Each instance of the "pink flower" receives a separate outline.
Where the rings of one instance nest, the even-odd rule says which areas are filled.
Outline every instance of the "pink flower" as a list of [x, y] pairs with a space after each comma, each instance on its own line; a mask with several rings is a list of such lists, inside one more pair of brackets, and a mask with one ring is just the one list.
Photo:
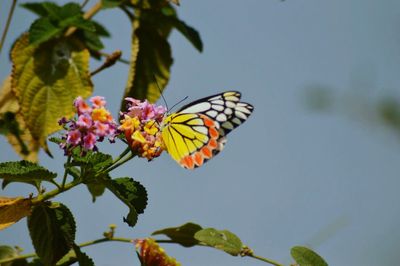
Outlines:
[[128, 111], [120, 114], [121, 119], [120, 122], [121, 124], [118, 129], [125, 134], [126, 139], [132, 150], [136, 152], [141, 157], [147, 158], [149, 160], [159, 156], [163, 150], [161, 136], [160, 124], [166, 111], [166, 109], [162, 106], [158, 106], [151, 104], [146, 100], [142, 102], [132, 98], [125, 98], [128, 102]]
[[101, 96], [95, 96], [91, 98], [90, 97], [90, 101], [92, 104], [93, 108], [97, 108], [104, 107], [106, 104], [105, 98]]
[[81, 114], [78, 118], [76, 125], [81, 128], [89, 129], [92, 126], [93, 122], [91, 118], [88, 114]]
[[92, 150], [95, 146], [96, 140], [96, 135], [93, 133], [88, 133], [83, 139], [83, 145], [84, 149], [88, 150]]
[[90, 113], [92, 110], [92, 108], [85, 102], [81, 96], [79, 96], [75, 99], [74, 103], [74, 107], [75, 106], [78, 112], [78, 115], [85, 113]]
[[97, 150], [96, 143], [102, 141], [105, 137], [109, 138], [110, 142], [114, 142], [115, 136], [118, 132], [116, 131], [117, 126], [109, 111], [105, 107], [105, 101], [104, 97], [99, 96], [95, 96], [90, 99], [92, 104], [90, 107], [81, 97], [77, 97], [74, 103], [78, 115], [76, 118], [68, 120], [65, 118], [59, 119], [59, 124], [63, 126], [68, 132], [61, 138], [66, 141], [60, 143], [60, 147], [65, 150], [66, 155], [71, 154], [71, 150], [79, 146], [83, 148], [82, 152], [89, 150]]
[[78, 145], [80, 143], [81, 139], [81, 132], [78, 130], [73, 130], [69, 132], [68, 131], [67, 138], [67, 143], [74, 145]]
[[94, 124], [94, 133], [98, 136], [103, 137], [110, 133], [110, 126], [108, 124], [97, 121], [95, 121]]

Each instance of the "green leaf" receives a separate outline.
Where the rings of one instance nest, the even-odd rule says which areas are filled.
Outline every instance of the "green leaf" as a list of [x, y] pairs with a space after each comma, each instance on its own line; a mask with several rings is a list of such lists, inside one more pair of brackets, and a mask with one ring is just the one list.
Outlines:
[[96, 33], [98, 36], [109, 37], [111, 36], [107, 29], [101, 24], [100, 23], [93, 20], [92, 21], [93, 25], [94, 23]]
[[[36, 2], [32, 3], [24, 3], [20, 4], [20, 6], [38, 15], [43, 17], [48, 15], [48, 11], [47, 10], [44, 6], [44, 4], [47, 2], [37, 3], [39, 2], [34, 3]], [[47, 3], [49, 3], [48, 1]]]
[[123, 198], [133, 206], [136, 210], [138, 214], [143, 214], [146, 207], [147, 203], [147, 192], [144, 186], [137, 181], [135, 181], [131, 178], [127, 177], [120, 178], [116, 178], [111, 181], [114, 187]]
[[32, 45], [37, 45], [57, 36], [62, 32], [63, 28], [58, 27], [58, 26], [53, 24], [53, 23], [49, 18], [45, 17], [37, 19], [35, 22], [34, 21], [31, 25], [29, 31], [29, 40]]
[[89, 72], [89, 52], [79, 40], [73, 37], [52, 40], [42, 44], [38, 47], [29, 44], [28, 39], [28, 35], [25, 34], [17, 41], [12, 50], [11, 55], [13, 64], [12, 83], [12, 89], [16, 96], [20, 105], [20, 112], [23, 117], [27, 127], [32, 135], [33, 140], [37, 141], [41, 147], [46, 147], [46, 142], [47, 136], [53, 133], [61, 128], [57, 121], [62, 117], [70, 117], [75, 113], [75, 109], [72, 103], [77, 96], [88, 97], [92, 92], [93, 87], [92, 85]]
[[99, 152], [88, 151], [85, 155], [82, 155], [80, 150], [78, 149], [74, 149], [73, 152], [73, 160], [71, 164], [71, 165], [76, 166], [80, 166], [85, 176], [83, 178], [89, 179], [93, 177], [97, 172], [111, 165], [113, 160], [111, 155], [106, 154]]
[[28, 217], [28, 226], [33, 245], [36, 252], [44, 265], [53, 265], [65, 255], [71, 249], [74, 242], [76, 229], [75, 222], [72, 214], [66, 206], [60, 203], [55, 206], [48, 206], [44, 204], [35, 206], [30, 217]]
[[61, 19], [60, 15], [61, 11], [61, 7], [55, 3], [53, 2], [44, 2], [43, 5], [47, 12], [47, 16], [51, 19], [56, 21]]
[[92, 50], [93, 51], [98, 51], [103, 49], [104, 47], [104, 46], [99, 37], [97, 33], [92, 32], [88, 31], [78, 31], [77, 33], [81, 40], [83, 40], [88, 49]]
[[60, 20], [67, 19], [75, 16], [78, 15], [82, 16], [82, 13], [80, 5], [77, 3], [70, 2], [68, 3], [67, 3], [59, 9], [58, 13], [56, 14], [59, 19], [60, 17]]
[[236, 256], [240, 254], [243, 245], [240, 239], [234, 234], [229, 231], [225, 230], [217, 230], [213, 228], [206, 228], [195, 233], [194, 237], [199, 241], [208, 246], [216, 248], [224, 251], [231, 255]]
[[[150, 102], [154, 103], [160, 96], [162, 91], [166, 86], [170, 77], [170, 69], [173, 62], [170, 45], [167, 40], [170, 31], [167, 29], [163, 32], [158, 25], [153, 25], [146, 21], [135, 20], [133, 23], [134, 32], [132, 37], [130, 67], [124, 97], [131, 97], [142, 100], [146, 99]], [[121, 105], [124, 110], [125, 103]], [[167, 25], [170, 30], [171, 27]]]
[[87, 187], [92, 196], [92, 201], [95, 202], [96, 198], [102, 195], [103, 195], [106, 186], [102, 183], [96, 182], [92, 182], [94, 183], [87, 183]]
[[197, 224], [190, 222], [177, 227], [172, 227], [159, 230], [156, 231], [151, 234], [154, 235], [158, 235], [162, 234], [167, 236], [173, 241], [185, 247], [190, 247], [199, 244], [199, 242], [194, 236], [198, 231], [203, 230], [201, 226]]
[[95, 265], [93, 261], [86, 253], [82, 252], [78, 245], [73, 245], [73, 250], [75, 251], [79, 265], [80, 266], [93, 266]]
[[107, 8], [114, 8], [119, 6], [125, 2], [127, 1], [125, 0], [101, 0], [102, 6], [102, 8], [106, 9]]
[[124, 222], [129, 223], [127, 224], [132, 227], [137, 223], [137, 215], [143, 213], [146, 207], [147, 203], [147, 193], [145, 187], [140, 184], [139, 182], [135, 181], [131, 178], [127, 177], [117, 178], [106, 182], [106, 187], [123, 202], [129, 207], [129, 212], [126, 218], [124, 218]]
[[35, 185], [35, 186], [42, 181], [50, 181], [58, 175], [55, 173], [51, 172], [38, 164], [23, 160], [22, 161], [10, 162], [6, 162], [0, 163], [0, 178], [4, 180], [2, 186], [4, 190], [6, 185], [12, 182], [23, 182]]
[[202, 52], [203, 48], [203, 44], [200, 35], [197, 30], [196, 30], [192, 27], [188, 26], [185, 22], [182, 21], [177, 18], [171, 18], [171, 22], [174, 27], [180, 32], [199, 52]]
[[302, 246], [296, 246], [291, 249], [291, 255], [295, 261], [300, 265], [298, 266], [328, 266], [328, 265], [323, 258], [309, 248]]
[[78, 28], [86, 31], [95, 32], [96, 29], [94, 25], [91, 21], [84, 19], [81, 14], [77, 14], [79, 15], [72, 16], [65, 19], [60, 22], [60, 26], [63, 28], [69, 27], [70, 26], [74, 26]]

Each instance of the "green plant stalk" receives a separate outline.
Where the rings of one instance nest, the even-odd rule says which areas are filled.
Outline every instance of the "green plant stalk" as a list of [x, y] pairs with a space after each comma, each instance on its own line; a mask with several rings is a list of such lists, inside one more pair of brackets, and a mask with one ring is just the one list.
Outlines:
[[[67, 167], [65, 167], [65, 169], [62, 182], [61, 187], [62, 190], [65, 186], [66, 181], [68, 173]], [[71, 156], [69, 155], [67, 159], [67, 164], [68, 166], [71, 161]]]
[[[250, 253], [252, 254], [247, 254], [242, 257], [248, 256], [246, 257], [251, 257], [258, 260], [269, 263], [270, 264], [276, 266], [284, 266], [284, 265], [275, 261], [271, 259], [270, 259], [255, 255], [256, 254]], [[172, 240], [156, 240], [157, 243], [165, 243], [176, 244], [180, 244]], [[199, 243], [195, 245], [199, 246], [210, 247], [210, 246], [202, 244], [203, 243]]]
[[0, 45], [0, 53], [1, 53], [3, 45], [5, 41], [6, 37], [11, 21], [15, 8], [17, 1], [18, 0], [13, 0], [10, 10], [8, 15], [6, 24], [1, 38]]
[[277, 262], [273, 260], [259, 256], [258, 256], [254, 254], [250, 254], [245, 256], [250, 257], [251, 257], [258, 260], [269, 263], [269, 264], [277, 266], [284, 266], [284, 265]]
[[[107, 173], [113, 170], [118, 167], [127, 162], [136, 156], [136, 154], [132, 152], [127, 156], [127, 157], [123, 159], [119, 158], [109, 167], [102, 171], [102, 173]], [[129, 149], [130, 150], [129, 146], [127, 149]], [[125, 153], [126, 149], [125, 151], [122, 153]]]
[[38, 195], [38, 197], [34, 198], [31, 202], [33, 205], [38, 204], [49, 199], [54, 197], [61, 193], [70, 189], [82, 183], [83, 182], [79, 179], [77, 179], [73, 181], [64, 185], [64, 187], [61, 187], [48, 192], [44, 194]]

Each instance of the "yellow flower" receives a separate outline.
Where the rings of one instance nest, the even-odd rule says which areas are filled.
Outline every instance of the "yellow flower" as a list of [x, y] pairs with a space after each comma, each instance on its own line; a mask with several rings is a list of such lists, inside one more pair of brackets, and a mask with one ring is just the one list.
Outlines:
[[140, 121], [135, 117], [136, 118], [132, 118], [128, 116], [127, 116], [119, 122], [121, 122], [121, 124], [119, 128], [120, 130], [125, 131], [129, 130], [134, 131], [140, 127]]
[[158, 132], [159, 132], [159, 129], [156, 122], [154, 120], [150, 120], [152, 121], [149, 121], [145, 124], [144, 129], [146, 133], [153, 136]]
[[109, 121], [111, 116], [109, 112], [103, 107], [95, 109], [93, 109], [92, 114], [92, 119], [95, 121], [105, 122]]
[[134, 131], [134, 132], [131, 137], [132, 137], [132, 139], [139, 142], [143, 144], [146, 143], [146, 140], [143, 136], [140, 131]]

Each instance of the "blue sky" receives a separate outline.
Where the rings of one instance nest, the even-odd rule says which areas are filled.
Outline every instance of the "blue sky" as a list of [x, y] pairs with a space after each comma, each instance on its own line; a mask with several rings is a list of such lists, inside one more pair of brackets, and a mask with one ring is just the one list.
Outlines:
[[[400, 212], [398, 188], [400, 184], [400, 143], [397, 135], [379, 123], [373, 105], [383, 97], [399, 97], [400, 35], [400, 2], [393, 0], [348, 0], [326, 1], [317, 0], [255, 1], [222, 0], [218, 1], [182, 1], [178, 11], [181, 18], [200, 32], [204, 43], [204, 52], [200, 54], [176, 31], [170, 37], [174, 60], [171, 80], [164, 94], [170, 106], [187, 96], [192, 100], [226, 90], [240, 90], [244, 101], [255, 105], [255, 112], [245, 124], [230, 134], [224, 151], [195, 172], [182, 169], [166, 154], [150, 163], [144, 160], [135, 160], [115, 171], [114, 177], [131, 176], [145, 185], [149, 194], [149, 205], [135, 228], [131, 229], [121, 221], [128, 210], [108, 192], [93, 205], [85, 187], [73, 189], [56, 199], [65, 203], [73, 212], [78, 225], [77, 243], [98, 238], [111, 222], [117, 224], [117, 235], [134, 238], [143, 237], [160, 228], [179, 225], [191, 221], [206, 227], [231, 230], [258, 254], [287, 264], [291, 262], [289, 250], [292, 246], [308, 244], [324, 257], [330, 265], [395, 265], [400, 259], [398, 251]], [[167, 252], [185, 265], [266, 265], [250, 258], [232, 257], [219, 251], [201, 247], [188, 249], [172, 245], [164, 245]], [[117, 114], [126, 80], [127, 65], [118, 64], [93, 78], [96, 94], [105, 96], [112, 111]], [[117, 10], [107, 10], [95, 16], [97, 20], [104, 23], [113, 35], [105, 42], [107, 52], [120, 48], [128, 59], [130, 31], [128, 19]], [[138, 265], [131, 245], [110, 243], [84, 249], [100, 265]], [[4, 79], [10, 72], [7, 50], [18, 35], [28, 28], [35, 16], [17, 7], [4, 50], [0, 56], [0, 80]], [[24, 219], [0, 233], [0, 243], [22, 246], [28, 252], [32, 251]], [[305, 100], [311, 87], [329, 88], [334, 102], [328, 113], [310, 110]], [[41, 164], [61, 173], [61, 166], [65, 159], [53, 144], [54, 159], [41, 155]], [[26, 195], [32, 191], [29, 186], [12, 184], [0, 193], [7, 196]], [[0, 138], [0, 161], [19, 160], [5, 140]], [[4, 25], [10, 2], [3, 1], [0, 5], [0, 26]], [[116, 154], [122, 149], [122, 145], [102, 145], [102, 151]], [[100, 63], [93, 60], [92, 70]]]

